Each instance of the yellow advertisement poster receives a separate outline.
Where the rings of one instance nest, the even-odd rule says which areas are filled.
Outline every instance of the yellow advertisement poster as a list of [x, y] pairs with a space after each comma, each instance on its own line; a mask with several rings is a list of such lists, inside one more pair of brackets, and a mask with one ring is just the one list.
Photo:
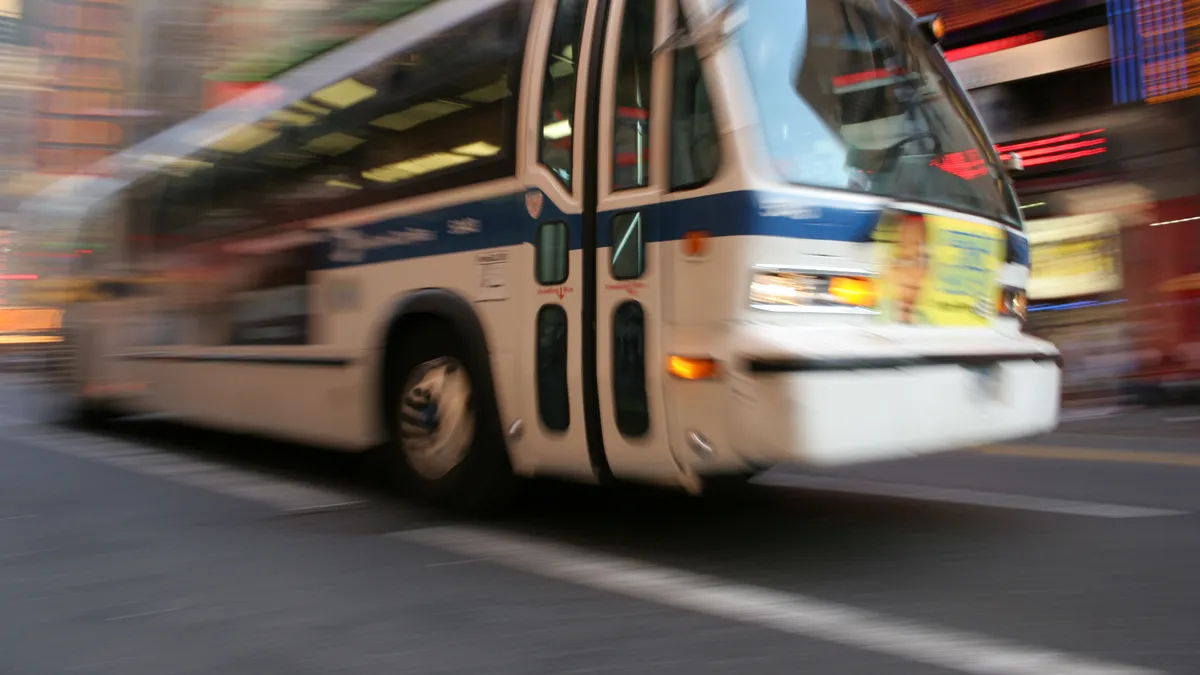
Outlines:
[[950, 327], [977, 327], [986, 325], [995, 314], [999, 292], [997, 273], [1004, 259], [1005, 247], [1004, 231], [996, 227], [945, 217], [897, 213], [888, 213], [880, 222], [875, 237], [882, 260], [879, 293], [880, 318], [885, 322]]

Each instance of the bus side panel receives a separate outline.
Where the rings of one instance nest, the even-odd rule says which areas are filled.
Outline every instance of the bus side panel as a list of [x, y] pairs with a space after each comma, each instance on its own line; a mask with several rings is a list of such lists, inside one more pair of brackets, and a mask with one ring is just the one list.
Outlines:
[[512, 285], [514, 271], [533, 269], [528, 246], [514, 246], [460, 252], [323, 271], [316, 276], [317, 286], [324, 297], [331, 298], [341, 293], [354, 298], [353, 305], [326, 304], [327, 309], [318, 320], [329, 346], [343, 352], [363, 355], [361, 367], [356, 368], [353, 381], [346, 381], [347, 415], [339, 424], [341, 434], [360, 445], [372, 445], [383, 439], [379, 413], [379, 378], [398, 375], [379, 372], [388, 327], [397, 316], [396, 309], [406, 294], [423, 289], [441, 289], [454, 293], [471, 302], [486, 336], [502, 419], [506, 419], [504, 405], [519, 385], [516, 370], [516, 326], [511, 319], [520, 300]]

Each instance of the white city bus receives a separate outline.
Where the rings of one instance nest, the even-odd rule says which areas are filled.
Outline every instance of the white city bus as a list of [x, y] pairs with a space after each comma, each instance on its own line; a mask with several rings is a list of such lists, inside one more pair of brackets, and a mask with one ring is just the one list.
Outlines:
[[1029, 249], [1005, 167], [936, 47], [940, 24], [884, 0], [437, 0], [234, 101], [121, 152], [94, 169], [103, 185], [89, 190], [80, 231], [109, 233], [119, 242], [91, 264], [110, 292], [66, 312], [72, 392], [82, 411], [172, 414], [193, 423], [352, 450], [378, 449], [397, 476], [435, 500], [474, 505], [502, 493], [515, 476], [548, 475], [591, 481], [633, 479], [700, 489], [708, 477], [746, 475], [779, 464], [838, 465], [918, 455], [1045, 432], [1057, 425], [1061, 372], [1055, 347], [1023, 333]]

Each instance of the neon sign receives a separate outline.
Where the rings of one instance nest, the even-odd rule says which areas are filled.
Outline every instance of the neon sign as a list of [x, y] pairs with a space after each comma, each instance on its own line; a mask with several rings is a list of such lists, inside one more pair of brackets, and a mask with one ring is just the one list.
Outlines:
[[[1035, 140], [996, 145], [996, 150], [1002, 160], [1006, 160], [1015, 152], [1020, 156], [1025, 167], [1042, 166], [1099, 155], [1107, 152], [1107, 138], [1102, 135], [1106, 129], [1096, 129], [1083, 132], [1076, 132]], [[967, 181], [987, 174], [986, 164], [978, 151], [970, 150], [963, 152], [953, 152], [932, 161], [932, 165]]]

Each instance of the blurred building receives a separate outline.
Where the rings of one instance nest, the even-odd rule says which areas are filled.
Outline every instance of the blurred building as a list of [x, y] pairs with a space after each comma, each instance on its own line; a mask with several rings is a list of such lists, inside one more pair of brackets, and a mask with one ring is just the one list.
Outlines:
[[15, 230], [19, 225], [18, 208], [22, 199], [37, 183], [29, 179], [33, 166], [34, 109], [42, 83], [37, 51], [30, 45], [30, 32], [19, 2], [0, 2], [0, 307], [11, 303], [19, 281], [12, 276], [24, 272], [22, 261], [18, 256]]
[[[1065, 351], [1069, 372], [1100, 355], [1127, 354], [1126, 363], [1108, 368], [1109, 382], [1115, 382], [1121, 371], [1184, 362], [1200, 350], [1200, 313], [1194, 300], [1164, 291], [1167, 283], [1200, 271], [1200, 182], [1194, 177], [1200, 158], [1200, 74], [1200, 3], [1196, 0], [910, 0], [916, 13], [941, 12], [950, 30], [943, 44], [946, 53], [1002, 152], [1020, 153], [1027, 169], [1013, 177], [1033, 246], [1034, 272], [1030, 287], [1031, 329], [1057, 341]], [[1200, 358], [1195, 358], [1195, 371], [1200, 377]]]
[[138, 36], [142, 47], [134, 65], [141, 83], [137, 101], [136, 140], [141, 140], [203, 111], [205, 94], [204, 77], [215, 61], [213, 44], [220, 38], [219, 27], [210, 26], [211, 8], [223, 0], [154, 0], [143, 7]]

